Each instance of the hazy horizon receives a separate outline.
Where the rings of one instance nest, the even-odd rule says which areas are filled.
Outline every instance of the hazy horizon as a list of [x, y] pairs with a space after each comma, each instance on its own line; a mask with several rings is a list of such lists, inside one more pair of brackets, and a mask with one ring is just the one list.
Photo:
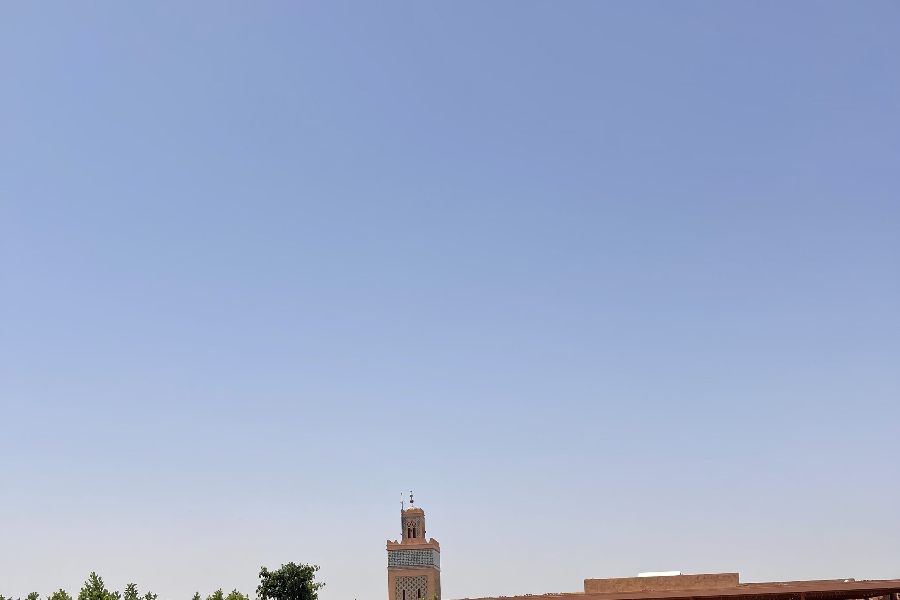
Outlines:
[[642, 571], [740, 572], [742, 581], [900, 577], [900, 475], [897, 428], [900, 412], [900, 10], [896, 2], [310, 2], [142, 2], [4, 2], [0, 14], [0, 530], [0, 595], [77, 591], [92, 570], [118, 591], [130, 581], [169, 600], [234, 588], [253, 596], [259, 569], [294, 561], [321, 565], [321, 600], [387, 600], [385, 540], [398, 538], [400, 495], [413, 490], [441, 550], [444, 599], [580, 590], [584, 578], [633, 576]]

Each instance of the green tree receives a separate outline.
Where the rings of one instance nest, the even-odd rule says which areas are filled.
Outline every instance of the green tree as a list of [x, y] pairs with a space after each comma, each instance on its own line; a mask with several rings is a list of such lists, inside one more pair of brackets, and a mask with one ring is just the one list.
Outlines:
[[248, 596], [244, 595], [237, 590], [235, 588], [226, 598], [226, 600], [249, 600]]
[[224, 595], [222, 589], [220, 588], [215, 592], [206, 599], [208, 600], [224, 600]]
[[199, 592], [195, 592], [194, 597], [193, 595], [192, 600], [202, 600], [201, 596], [200, 596]]
[[258, 600], [318, 600], [318, 591], [326, 584], [315, 581], [315, 573], [319, 570], [319, 566], [314, 565], [298, 564], [291, 562], [274, 571], [270, 571], [263, 566], [259, 574], [260, 583], [257, 589]]
[[107, 590], [102, 579], [94, 572], [92, 572], [82, 588], [79, 592], [78, 600], [120, 600], [122, 595], [118, 592], [111, 592]]
[[26, 596], [26, 600], [39, 600], [40, 596], [38, 592], [31, 592]]
[[123, 600], [138, 600], [139, 596], [136, 584], [134, 583], [128, 583], [125, 588], [123, 595]]
[[47, 600], [72, 600], [72, 598], [65, 590], [61, 589], [52, 594]]

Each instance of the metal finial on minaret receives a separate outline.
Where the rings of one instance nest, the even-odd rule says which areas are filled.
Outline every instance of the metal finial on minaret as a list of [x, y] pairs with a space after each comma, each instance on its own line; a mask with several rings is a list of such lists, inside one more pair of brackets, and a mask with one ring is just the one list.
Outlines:
[[413, 497], [413, 493], [414, 492], [410, 491], [410, 504], [411, 508], [413, 507], [414, 503]]

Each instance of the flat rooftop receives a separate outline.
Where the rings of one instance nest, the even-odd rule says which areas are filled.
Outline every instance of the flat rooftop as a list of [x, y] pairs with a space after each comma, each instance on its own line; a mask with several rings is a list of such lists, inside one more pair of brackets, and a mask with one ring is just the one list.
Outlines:
[[821, 580], [751, 583], [740, 583], [738, 573], [722, 573], [718, 574], [670, 575], [584, 580], [584, 593], [528, 594], [521, 596], [504, 596], [471, 600], [538, 600], [542, 599], [585, 600], [720, 600], [861, 600], [875, 598], [886, 600], [900, 600], [900, 579], [884, 580], [856, 580], [852, 578]]

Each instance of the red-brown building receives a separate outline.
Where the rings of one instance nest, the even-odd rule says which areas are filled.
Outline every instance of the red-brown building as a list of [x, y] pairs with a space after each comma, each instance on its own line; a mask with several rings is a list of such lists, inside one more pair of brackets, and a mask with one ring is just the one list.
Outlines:
[[684, 574], [650, 577], [636, 577], [601, 579], [585, 579], [583, 593], [513, 596], [502, 600], [864, 600], [900, 600], [900, 580], [864, 580], [844, 579], [755, 583], [740, 583], [738, 573], [688, 575]]

